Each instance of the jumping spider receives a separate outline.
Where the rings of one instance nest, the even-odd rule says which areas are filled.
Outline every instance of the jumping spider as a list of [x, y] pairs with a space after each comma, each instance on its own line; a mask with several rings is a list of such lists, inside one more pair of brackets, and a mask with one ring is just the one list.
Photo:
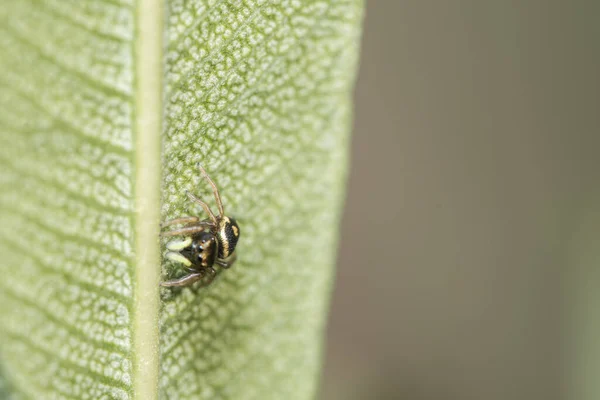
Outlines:
[[172, 219], [162, 224], [162, 228], [176, 224], [184, 224], [184, 227], [160, 233], [162, 237], [182, 236], [186, 238], [169, 241], [166, 246], [168, 250], [165, 257], [184, 265], [189, 274], [179, 279], [161, 282], [161, 286], [171, 287], [176, 286], [187, 286], [201, 279], [210, 274], [209, 283], [213, 279], [216, 273], [212, 265], [216, 264], [224, 268], [229, 268], [235, 261], [236, 257], [235, 250], [240, 234], [240, 230], [235, 219], [225, 216], [218, 188], [203, 168], [199, 166], [202, 176], [211, 185], [218, 209], [219, 214], [215, 215], [206, 203], [187, 191], [186, 193], [190, 200], [200, 205], [210, 217], [201, 221], [199, 217], [190, 216]]

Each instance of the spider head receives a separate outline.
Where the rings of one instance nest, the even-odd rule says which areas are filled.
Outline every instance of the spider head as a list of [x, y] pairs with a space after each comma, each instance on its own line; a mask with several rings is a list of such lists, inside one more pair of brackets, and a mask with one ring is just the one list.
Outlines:
[[192, 261], [193, 264], [206, 268], [212, 267], [217, 256], [218, 248], [217, 241], [214, 235], [209, 231], [203, 231], [193, 236], [191, 245], [189, 251], [185, 256]]
[[217, 238], [209, 231], [202, 231], [194, 235], [181, 240], [174, 240], [168, 243], [166, 247], [170, 250], [165, 256], [174, 261], [179, 262], [188, 267], [197, 268], [209, 268], [213, 266], [218, 252], [218, 247]]

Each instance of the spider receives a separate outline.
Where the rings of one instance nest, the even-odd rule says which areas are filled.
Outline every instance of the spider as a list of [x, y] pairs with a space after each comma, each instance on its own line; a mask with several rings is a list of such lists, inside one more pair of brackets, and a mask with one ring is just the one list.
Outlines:
[[169, 251], [165, 254], [166, 258], [183, 264], [189, 273], [181, 278], [160, 283], [161, 286], [169, 287], [184, 286], [190, 285], [210, 274], [209, 283], [217, 273], [212, 265], [216, 264], [224, 268], [229, 268], [236, 260], [235, 250], [240, 234], [240, 230], [235, 219], [225, 215], [218, 188], [206, 172], [203, 167], [199, 166], [202, 176], [211, 185], [219, 212], [216, 216], [206, 203], [191, 193], [186, 191], [188, 198], [202, 207], [209, 217], [203, 220], [194, 216], [181, 217], [170, 220], [162, 224], [162, 228], [177, 224], [184, 224], [185, 226], [161, 233], [162, 237], [182, 236], [186, 238], [171, 240], [166, 246]]

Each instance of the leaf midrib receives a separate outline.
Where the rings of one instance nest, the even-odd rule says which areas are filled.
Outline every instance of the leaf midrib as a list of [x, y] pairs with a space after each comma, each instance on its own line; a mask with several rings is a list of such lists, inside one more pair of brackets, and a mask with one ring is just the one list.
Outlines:
[[158, 231], [160, 200], [160, 190], [161, 162], [160, 145], [162, 117], [163, 63], [162, 45], [163, 41], [163, 5], [161, 0], [137, 0], [136, 27], [134, 56], [135, 70], [135, 111], [133, 115], [136, 133], [135, 224], [135, 246], [136, 252], [133, 318], [134, 322], [133, 333], [133, 398], [147, 400], [157, 399], [158, 390], [158, 323], [160, 267], [159, 260]]

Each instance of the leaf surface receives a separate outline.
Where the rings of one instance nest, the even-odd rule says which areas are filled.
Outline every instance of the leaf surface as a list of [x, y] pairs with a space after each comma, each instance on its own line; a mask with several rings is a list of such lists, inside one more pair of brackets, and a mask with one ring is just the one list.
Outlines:
[[[345, 176], [351, 101], [362, 6], [360, 0], [304, 1], [142, 0], [24, 0], [0, 5], [0, 241], [0, 390], [15, 399], [76, 398], [272, 399], [314, 397], [319, 369], [322, 333], [330, 291]], [[237, 219], [241, 229], [237, 264], [219, 274], [210, 287], [199, 284], [183, 289], [158, 289], [158, 281], [184, 274], [180, 266], [160, 259], [161, 243], [157, 239], [159, 219], [202, 213], [187, 200], [185, 189], [197, 194], [216, 209], [209, 186], [201, 178], [195, 164], [201, 163], [219, 186], [227, 214]]]

